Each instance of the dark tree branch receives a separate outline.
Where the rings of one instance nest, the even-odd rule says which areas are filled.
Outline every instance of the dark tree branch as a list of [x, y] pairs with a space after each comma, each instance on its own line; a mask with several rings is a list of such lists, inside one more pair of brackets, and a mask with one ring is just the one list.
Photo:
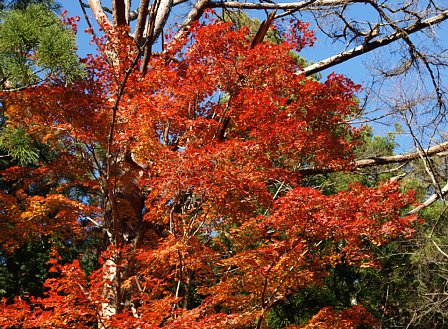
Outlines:
[[147, 15], [148, 17], [148, 12], [149, 0], [142, 0], [140, 3], [138, 11], [138, 16], [136, 26], [134, 39], [138, 45], [141, 45], [143, 39], [143, 35], [146, 23]]
[[263, 40], [271, 24], [274, 19], [276, 13], [276, 9], [274, 11], [270, 13], [266, 20], [263, 21], [260, 26], [253, 40], [251, 45], [251, 49], [252, 49], [257, 45], [263, 42]]
[[114, 23], [120, 26], [122, 26], [126, 25], [126, 9], [124, 0], [113, 0], [112, 3], [112, 12]]
[[152, 44], [154, 39], [156, 38], [154, 34], [156, 21], [157, 12], [158, 12], [161, 1], [159, 0], [154, 0], [154, 1], [150, 8], [149, 12], [149, 16], [147, 24], [147, 38], [145, 43], [144, 50], [143, 61], [141, 70], [143, 77], [147, 71], [147, 66], [150, 60], [152, 53]]

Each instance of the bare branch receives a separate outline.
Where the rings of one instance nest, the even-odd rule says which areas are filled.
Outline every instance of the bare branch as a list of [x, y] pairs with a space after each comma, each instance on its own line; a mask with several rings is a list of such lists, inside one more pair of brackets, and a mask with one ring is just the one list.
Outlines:
[[[408, 212], [407, 215], [415, 214], [419, 212], [425, 208], [431, 205], [440, 198], [439, 193], [434, 193], [423, 203], [415, 208]], [[446, 195], [448, 191], [448, 183], [440, 190], [440, 195], [441, 193], [442, 197], [446, 196]]]
[[141, 70], [143, 77], [147, 71], [147, 66], [150, 60], [152, 53], [152, 45], [155, 38], [154, 33], [155, 29], [155, 25], [157, 13], [159, 9], [159, 6], [161, 2], [160, 0], [154, 0], [150, 8], [148, 21], [146, 25], [146, 39], [144, 47], [143, 61], [142, 65]]
[[[439, 198], [443, 198], [443, 193], [440, 186], [437, 181], [433, 164], [424, 150], [420, 142], [415, 134], [412, 125], [411, 120], [404, 112], [403, 114], [404, 120], [413, 139], [415, 147], [416, 147], [422, 161], [424, 165], [425, 170], [430, 178], [433, 185]], [[409, 111], [411, 114], [411, 118], [415, 115], [411, 108]]]
[[194, 6], [188, 14], [184, 21], [181, 25], [179, 29], [179, 30], [175, 36], [175, 39], [179, 39], [183, 37], [186, 33], [191, 23], [200, 18], [204, 9], [206, 8], [209, 1], [207, 0], [198, 0], [195, 4]]
[[[385, 165], [395, 163], [402, 163], [412, 161], [420, 158], [420, 152], [414, 152], [412, 153], [398, 155], [379, 157], [374, 157], [366, 159], [357, 160], [354, 164], [354, 168], [358, 169], [377, 166], [381, 165]], [[302, 169], [299, 169], [298, 172], [303, 175], [314, 175], [318, 174], [334, 172], [339, 171], [338, 169], [328, 168], [306, 168]], [[428, 149], [425, 151], [426, 156], [433, 156], [448, 150], [448, 142], [444, 142]]]
[[308, 7], [309, 8], [315, 8], [324, 6], [331, 7], [339, 6], [341, 7], [349, 3], [365, 3], [369, 1], [365, 0], [319, 0], [317, 1], [302, 1], [286, 3], [261, 2], [259, 3], [244, 2], [230, 1], [213, 1], [209, 3], [207, 7], [212, 8], [222, 8], [245, 9], [268, 9], [291, 10], [296, 10]]
[[[132, 21], [137, 20], [138, 18], [139, 13], [141, 12], [140, 9], [136, 10], [130, 10], [130, 0], [125, 0], [126, 12], [126, 18], [128, 23]], [[174, 0], [173, 3], [173, 7], [180, 4], [187, 2], [189, 0]], [[112, 14], [112, 10], [106, 6], [102, 6], [102, 8], [104, 12]], [[81, 1], [81, 6], [84, 8], [90, 8], [89, 4], [87, 4]], [[146, 11], [149, 5], [149, 0], [146, 9]], [[145, 0], [141, 0], [145, 2], [147, 1]], [[142, 5], [138, 6], [141, 7], [141, 6]]]
[[318, 62], [303, 69], [301, 72], [308, 76], [314, 74], [358, 56], [389, 44], [393, 42], [406, 37], [411, 34], [432, 26], [448, 19], [448, 10], [446, 10], [435, 16], [422, 21], [419, 21], [399, 31], [382, 38], [370, 42], [340, 53], [324, 60]]
[[131, 6], [131, 0], [124, 0], [125, 4], [125, 19], [127, 24], [129, 24], [130, 20]]
[[156, 40], [160, 34], [167, 20], [173, 5], [173, 0], [160, 0], [158, 6], [156, 14], [154, 29], [151, 33], [152, 33], [152, 42]]
[[448, 258], [448, 254], [444, 252], [436, 242], [432, 239], [431, 240], [431, 241], [439, 252], [444, 256]]
[[90, 9], [91, 9], [96, 20], [99, 24], [111, 24], [111, 23], [106, 15], [100, 0], [88, 0], [88, 2]]
[[262, 22], [253, 40], [251, 45], [251, 49], [255, 48], [254, 47], [262, 42], [271, 24], [274, 19], [276, 13], [276, 9], [275, 11], [271, 12], [266, 20]]
[[[399, 163], [411, 161], [420, 158], [420, 152], [415, 152], [406, 154], [390, 156], [370, 158], [370, 159], [357, 160], [354, 165], [358, 168], [362, 168], [374, 166], [378, 165], [382, 165], [394, 163]], [[448, 150], [448, 142], [445, 142], [438, 145], [432, 147], [428, 149], [425, 153], [426, 156], [432, 156], [442, 152]]]

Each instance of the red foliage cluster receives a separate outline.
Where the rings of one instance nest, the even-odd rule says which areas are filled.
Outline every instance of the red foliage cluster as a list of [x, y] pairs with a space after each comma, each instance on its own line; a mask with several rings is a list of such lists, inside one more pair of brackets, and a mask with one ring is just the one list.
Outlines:
[[[196, 26], [192, 30], [191, 43], [177, 43], [167, 55], [154, 56], [144, 77], [136, 69], [138, 50], [119, 32], [114, 40], [112, 32], [104, 49], [113, 49], [118, 54], [113, 64], [100, 57], [85, 59], [88, 77], [67, 86], [56, 81], [5, 97], [10, 124], [24, 126], [35, 139], [55, 150], [55, 158], [36, 169], [11, 168], [1, 173], [4, 180], [52, 181], [52, 188], [46, 196], [29, 196], [30, 184], [20, 181], [21, 188], [0, 193], [2, 224], [8, 222], [5, 232], [22, 232], [18, 242], [32, 237], [34, 233], [71, 237], [83, 233], [79, 219], [89, 217], [116, 234], [118, 226], [136, 230], [135, 204], [121, 192], [116, 194], [114, 223], [108, 223], [108, 214], [102, 203], [110, 196], [111, 186], [118, 191], [130, 190], [137, 179], [145, 201], [144, 220], [138, 223], [138, 237], [126, 235], [110, 243], [101, 268], [87, 278], [78, 261], [63, 265], [55, 261], [52, 276], [46, 283], [46, 298], [5, 302], [0, 318], [4, 327], [13, 326], [49, 328], [89, 328], [95, 323], [108, 328], [228, 328], [261, 327], [267, 313], [282, 300], [306, 287], [322, 284], [330, 269], [339, 264], [358, 266], [376, 266], [370, 246], [383, 244], [398, 236], [409, 236], [415, 216], [401, 217], [400, 211], [412, 201], [412, 195], [401, 195], [396, 184], [386, 183], [377, 188], [368, 188], [355, 184], [346, 191], [327, 196], [314, 189], [302, 186], [298, 170], [304, 167], [349, 169], [353, 159], [351, 151], [358, 141], [358, 133], [345, 122], [358, 106], [353, 94], [360, 88], [342, 76], [332, 74], [323, 83], [300, 75], [300, 68], [291, 55], [292, 50], [313, 43], [313, 37], [300, 22], [290, 40], [277, 46], [266, 41], [252, 48], [247, 29], [235, 30], [227, 22]], [[323, 308], [305, 328], [354, 328], [359, 324], [373, 322], [361, 306], [339, 312]], [[91, 196], [74, 202], [66, 192], [81, 187]], [[2, 243], [12, 247], [16, 244], [2, 233]]]

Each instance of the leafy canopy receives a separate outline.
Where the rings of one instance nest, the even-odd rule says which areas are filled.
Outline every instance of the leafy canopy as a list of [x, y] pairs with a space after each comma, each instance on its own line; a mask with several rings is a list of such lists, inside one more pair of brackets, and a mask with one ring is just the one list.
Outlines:
[[[387, 182], [371, 188], [355, 183], [328, 196], [306, 184], [298, 171], [303, 167], [351, 169], [355, 147], [361, 140], [359, 131], [348, 125], [345, 118], [357, 112], [355, 94], [360, 88], [344, 76], [332, 74], [323, 82], [305, 78], [291, 53], [313, 43], [314, 37], [303, 22], [296, 22], [280, 44], [265, 42], [252, 46], [249, 28], [233, 29], [231, 23], [213, 22], [192, 25], [190, 39], [172, 41], [165, 53], [151, 58], [146, 76], [138, 71], [140, 52], [125, 31], [105, 26], [104, 54], [85, 58], [87, 77], [67, 83], [55, 78], [34, 88], [7, 95], [5, 103], [10, 124], [25, 129], [37, 141], [53, 150], [54, 156], [39, 168], [12, 166], [1, 172], [2, 180], [15, 182], [14, 187], [0, 194], [3, 227], [1, 239], [5, 250], [14, 251], [25, 241], [41, 236], [70, 241], [92, 236], [99, 226], [104, 234], [100, 268], [89, 275], [82, 269], [80, 259], [65, 263], [57, 248], [53, 250], [44, 298], [4, 300], [5, 311], [2, 319], [8, 326], [90, 328], [96, 324], [113, 328], [211, 328], [259, 328], [266, 326], [268, 315], [280, 302], [311, 287], [322, 286], [335, 268], [341, 265], [364, 268], [378, 266], [372, 248], [412, 234], [415, 216], [402, 216], [402, 210], [413, 201], [412, 193], [400, 193], [397, 183]], [[350, 328], [374, 324], [374, 320], [360, 304], [343, 309], [326, 306], [305, 320], [304, 327]], [[116, 57], [106, 58], [112, 49]]]

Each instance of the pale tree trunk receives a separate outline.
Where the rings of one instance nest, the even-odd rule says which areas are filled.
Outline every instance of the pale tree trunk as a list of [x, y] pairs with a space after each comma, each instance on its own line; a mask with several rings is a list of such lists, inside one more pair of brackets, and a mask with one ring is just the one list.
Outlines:
[[99, 324], [102, 329], [110, 317], [121, 312], [124, 307], [130, 306], [131, 296], [136, 287], [127, 285], [127, 289], [123, 287], [124, 282], [133, 274], [134, 261], [129, 258], [129, 252], [138, 246], [140, 239], [145, 235], [146, 227], [143, 222], [144, 200], [144, 194], [139, 185], [139, 180], [143, 169], [131, 160], [128, 152], [124, 152], [114, 158], [118, 159], [113, 164], [104, 191], [105, 191], [103, 207], [106, 229], [109, 233], [109, 247], [111, 248], [109, 257], [103, 264], [103, 278], [105, 282], [103, 290], [103, 301], [101, 305]]
[[[139, 181], [142, 169], [132, 159], [129, 150], [113, 151], [115, 128], [117, 117], [118, 105], [121, 94], [117, 94], [117, 102], [114, 106], [108, 141], [108, 148], [106, 154], [106, 160], [107, 166], [105, 176], [103, 180], [103, 204], [104, 222], [106, 230], [109, 234], [108, 238], [111, 255], [103, 264], [103, 278], [105, 282], [103, 287], [101, 307], [99, 313], [98, 325], [100, 329], [107, 328], [108, 319], [112, 316], [121, 312], [124, 307], [129, 305], [133, 287], [123, 289], [123, 282], [132, 275], [133, 261], [128, 259], [126, 265], [123, 264], [122, 252], [129, 252], [130, 249], [135, 248], [145, 233], [145, 226], [143, 222], [144, 195], [139, 186]], [[130, 1], [113, 0], [113, 24], [120, 25], [129, 24]], [[89, 5], [97, 22], [112, 25], [107, 16], [100, 0], [89, 0]], [[108, 54], [109, 62], [117, 69], [120, 63], [117, 62], [117, 54]], [[123, 92], [122, 88], [119, 93]]]
[[115, 290], [115, 283], [117, 280], [117, 271], [116, 265], [112, 259], [109, 259], [104, 262], [103, 268], [104, 272], [104, 277], [103, 278], [106, 282], [103, 287], [102, 297], [103, 299], [99, 313], [99, 319], [98, 328], [101, 329], [107, 328], [107, 320], [113, 315], [117, 314], [117, 303], [118, 297]]
[[121, 313], [125, 309], [131, 310], [136, 317], [135, 306], [132, 302], [132, 295], [142, 290], [137, 281], [129, 279], [136, 273], [136, 262], [133, 252], [143, 244], [152, 246], [156, 244], [160, 237], [166, 237], [166, 233], [162, 226], [153, 225], [144, 221], [145, 200], [146, 196], [139, 183], [143, 173], [144, 168], [133, 160], [131, 153], [127, 151], [115, 156], [115, 161], [112, 165], [111, 175], [108, 179], [109, 184], [104, 189], [104, 195], [103, 210], [108, 240], [110, 254], [103, 264], [103, 278], [104, 282], [101, 307], [98, 322], [100, 328], [107, 328], [107, 323], [111, 316]]

